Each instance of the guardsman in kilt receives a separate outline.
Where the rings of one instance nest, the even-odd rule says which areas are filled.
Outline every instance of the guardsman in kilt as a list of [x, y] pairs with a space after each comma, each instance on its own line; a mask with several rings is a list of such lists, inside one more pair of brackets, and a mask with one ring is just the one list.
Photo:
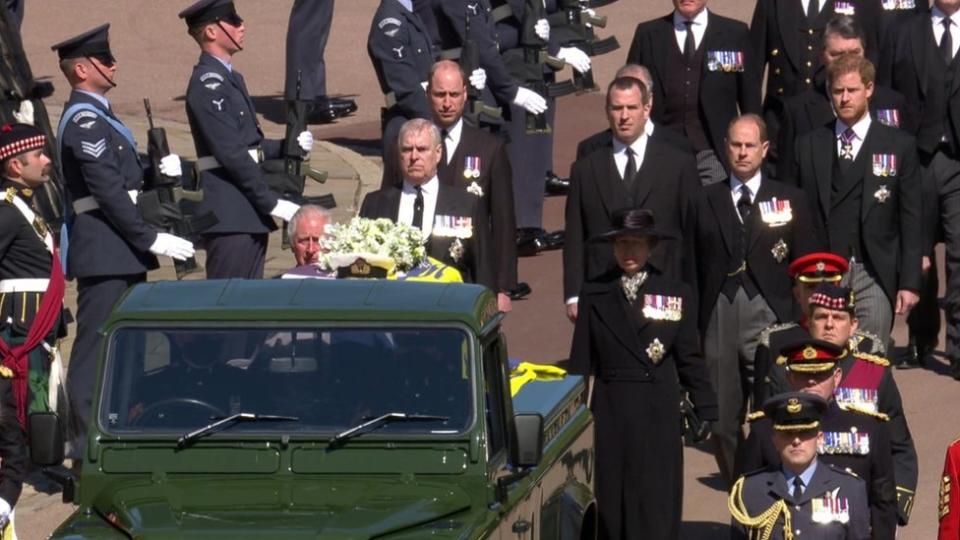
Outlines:
[[629, 208], [614, 212], [610, 230], [590, 240], [611, 242], [618, 267], [599, 280], [585, 282], [579, 294], [579, 308], [570, 355], [570, 372], [594, 376], [591, 408], [595, 418], [596, 460], [597, 466], [596, 485], [600, 538], [678, 539], [682, 510], [682, 490], [683, 480], [680, 408], [681, 384], [690, 394], [699, 416], [707, 423], [717, 419], [716, 397], [708, 379], [697, 336], [696, 305], [690, 288], [646, 263], [655, 242], [666, 232], [658, 232], [650, 210]]
[[960, 537], [960, 483], [960, 438], [952, 442], [947, 448], [944, 465], [939, 488], [939, 529], [938, 540], [954, 540]]
[[[62, 316], [64, 278], [51, 233], [32, 205], [33, 192], [49, 180], [51, 161], [43, 152], [46, 137], [41, 130], [26, 123], [0, 126], [0, 250], [0, 336], [3, 365], [13, 373], [13, 391], [17, 406], [16, 411], [21, 426], [25, 427], [26, 416], [31, 412], [46, 412], [65, 405], [58, 394], [62, 377], [57, 340], [65, 335], [66, 329]], [[9, 349], [21, 349], [15, 355]]]
[[801, 538], [864, 540], [871, 537], [867, 509], [867, 498], [864, 482], [853, 473], [836, 468], [818, 458], [817, 449], [824, 436], [820, 420], [827, 410], [827, 403], [817, 396], [805, 393], [786, 393], [771, 398], [764, 406], [764, 414], [771, 419], [772, 431], [767, 434], [780, 459], [780, 463], [742, 476], [730, 491], [728, 507], [733, 517], [733, 538], [738, 540], [747, 538], [786, 539]]
[[[829, 403], [821, 419], [821, 435], [818, 441], [818, 451], [821, 461], [841, 469], [847, 469], [866, 481], [872, 539], [895, 539], [897, 525], [897, 511], [894, 469], [886, 415], [847, 403], [841, 404], [834, 396], [843, 375], [839, 362], [848, 354], [847, 349], [819, 339], [808, 337], [789, 345], [781, 351], [786, 360], [787, 380], [791, 391], [816, 395]], [[766, 418], [766, 411], [751, 414], [751, 433], [743, 447], [744, 451], [738, 461], [740, 471], [748, 471], [761, 467], [781, 464], [781, 455], [771, 440], [775, 419]]]
[[[73, 421], [73, 439], [68, 449], [68, 458], [80, 458], [86, 443], [86, 429], [91, 411], [99, 346], [99, 328], [127, 288], [146, 279], [147, 272], [158, 267], [157, 254], [183, 260], [195, 254], [192, 243], [174, 235], [157, 231], [144, 221], [136, 204], [145, 173], [132, 133], [113, 113], [106, 95], [115, 85], [117, 64], [110, 48], [108, 36], [109, 25], [103, 25], [53, 46], [60, 60], [60, 68], [72, 89], [60, 122], [59, 135], [61, 161], [68, 202], [65, 235], [61, 235], [60, 245], [67, 263], [64, 273], [77, 279], [78, 302], [76, 338], [71, 352], [67, 383]], [[179, 156], [171, 154], [162, 159], [159, 166], [161, 175], [180, 176], [181, 166]]]

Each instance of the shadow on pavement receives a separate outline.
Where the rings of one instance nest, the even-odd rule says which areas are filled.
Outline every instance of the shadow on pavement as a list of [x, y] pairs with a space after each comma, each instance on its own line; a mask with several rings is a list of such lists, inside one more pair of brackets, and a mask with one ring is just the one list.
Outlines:
[[345, 147], [365, 157], [381, 157], [382, 149], [381, 139], [358, 138], [348, 137], [333, 137], [323, 139], [336, 145]]
[[727, 492], [727, 485], [719, 473], [720, 472], [715, 472], [707, 476], [702, 476], [697, 478], [697, 481], [702, 485], [719, 492]]
[[731, 527], [726, 524], [711, 522], [694, 522], [682, 522], [680, 529], [680, 537], [686, 540], [725, 540], [730, 537]]

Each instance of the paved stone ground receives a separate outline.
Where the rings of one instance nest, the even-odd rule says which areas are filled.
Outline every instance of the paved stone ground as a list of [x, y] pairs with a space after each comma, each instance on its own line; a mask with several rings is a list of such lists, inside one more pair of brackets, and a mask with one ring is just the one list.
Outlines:
[[[112, 47], [120, 63], [119, 86], [109, 94], [116, 111], [141, 138], [146, 131], [141, 98], [150, 96], [159, 125], [168, 128], [173, 151], [190, 158], [194, 150], [185, 129], [183, 94], [197, 51], [175, 14], [192, 0], [154, 2], [122, 0], [28, 0], [23, 40], [36, 77], [53, 81], [59, 90], [47, 103], [52, 110], [66, 99], [67, 91], [48, 46], [103, 22], [111, 22]], [[379, 182], [378, 146], [380, 93], [365, 50], [365, 40], [378, 0], [353, 0], [337, 2], [333, 29], [327, 51], [329, 92], [357, 96], [360, 112], [331, 126], [313, 126], [314, 135], [331, 143], [317, 146], [312, 156], [313, 165], [331, 172], [326, 186], [310, 185], [311, 193], [333, 192], [340, 205], [336, 217], [349, 217], [364, 193]], [[921, 480], [911, 525], [900, 531], [900, 538], [933, 538], [936, 534], [936, 497], [944, 447], [960, 433], [960, 424], [950, 414], [960, 408], [960, 393], [956, 382], [946, 376], [942, 361], [925, 370], [895, 372], [920, 457]], [[571, 330], [563, 315], [560, 286], [560, 251], [520, 260], [520, 278], [530, 283], [535, 292], [527, 300], [516, 302], [504, 325], [512, 356], [552, 363], [567, 356]], [[279, 94], [282, 90], [284, 38], [291, 0], [235, 0], [249, 28], [246, 49], [236, 58], [236, 66], [243, 72], [269, 135], [282, 135]], [[729, 517], [708, 448], [689, 448], [685, 450], [684, 539], [724, 539]], [[569, 169], [576, 142], [604, 126], [602, 95], [591, 94], [561, 98], [556, 128], [555, 170], [563, 174]], [[593, 59], [598, 83], [605, 85], [624, 58], [636, 22], [668, 13], [672, 6], [668, 0], [622, 0], [599, 11], [609, 17], [609, 25], [599, 35], [616, 35], [623, 46], [620, 51]], [[59, 497], [37, 494], [28, 489], [18, 506], [20, 538], [44, 538], [73, 508], [59, 503]], [[738, 0], [710, 0], [711, 10], [747, 21], [755, 2]], [[546, 229], [563, 227], [563, 198], [548, 198], [543, 214]], [[268, 272], [279, 272], [293, 264], [289, 252], [278, 252], [279, 235], [274, 235], [268, 257]], [[172, 267], [168, 265], [151, 275], [150, 279], [172, 279]], [[898, 319], [894, 337], [904, 343], [903, 321]]]

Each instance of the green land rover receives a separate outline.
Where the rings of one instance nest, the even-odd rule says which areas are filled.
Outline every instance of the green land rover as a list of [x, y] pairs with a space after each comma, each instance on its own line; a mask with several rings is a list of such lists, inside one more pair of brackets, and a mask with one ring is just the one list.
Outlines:
[[[593, 427], [582, 377], [528, 382], [511, 398], [507, 350], [493, 293], [479, 286], [370, 280], [302, 280], [160, 282], [138, 285], [126, 294], [104, 327], [96, 397], [87, 451], [77, 476], [49, 471], [64, 487], [64, 498], [79, 507], [51, 536], [56, 539], [159, 538], [500, 539], [594, 539], [597, 527], [593, 489]], [[30, 417], [33, 461], [49, 466], [63, 462], [61, 424], [55, 414]]]

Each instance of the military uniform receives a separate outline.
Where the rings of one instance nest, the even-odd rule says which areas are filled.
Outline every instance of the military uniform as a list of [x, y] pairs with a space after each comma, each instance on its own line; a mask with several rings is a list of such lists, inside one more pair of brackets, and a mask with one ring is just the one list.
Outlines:
[[[688, 390], [701, 418], [713, 422], [717, 417], [716, 397], [707, 377], [697, 338], [696, 305], [689, 287], [658, 273], [648, 265], [645, 272], [628, 277], [618, 272], [608, 280], [585, 283], [580, 294], [580, 308], [571, 348], [569, 371], [595, 377], [591, 408], [595, 417], [596, 491], [601, 538], [678, 538], [682, 509], [682, 491], [683, 479], [681, 429], [679, 408], [681, 384]], [[651, 217], [630, 223], [632, 214], [650, 213], [646, 211], [629, 210], [615, 215], [614, 233], [645, 231], [655, 234]]]
[[[61, 237], [61, 249], [66, 251], [66, 275], [77, 278], [78, 299], [77, 332], [70, 358], [67, 386], [74, 421], [75, 437], [69, 448], [69, 457], [80, 458], [85, 447], [85, 436], [91, 410], [99, 343], [98, 331], [117, 301], [127, 288], [146, 279], [146, 272], [158, 267], [157, 257], [149, 251], [159, 234], [144, 222], [136, 205], [136, 198], [143, 184], [145, 164], [140, 160], [132, 133], [112, 112], [105, 97], [74, 89], [65, 105], [59, 129], [61, 163], [68, 201], [66, 241]], [[61, 59], [103, 54], [110, 55], [107, 34], [109, 25], [105, 25], [54, 46]]]
[[368, 36], [367, 50], [386, 100], [386, 105], [381, 114], [382, 138], [385, 158], [389, 155], [386, 148], [397, 143], [400, 127], [405, 121], [416, 118], [431, 119], [431, 112], [424, 87], [429, 77], [430, 69], [439, 56], [433, 46], [429, 30], [419, 16], [409, 10], [397, 0], [382, 0], [374, 16]]
[[952, 442], [947, 448], [943, 470], [940, 482], [938, 514], [939, 520], [939, 527], [938, 540], [954, 540], [960, 537], [960, 483], [960, 438]]
[[[727, 505], [733, 517], [733, 538], [791, 539], [795, 538], [862, 539], [870, 538], [871, 529], [867, 509], [867, 495], [863, 480], [849, 470], [835, 468], [817, 455], [814, 445], [822, 445], [825, 440], [834, 441], [822, 424], [829, 405], [820, 397], [811, 393], [791, 392], [771, 397], [756, 417], [763, 417], [764, 424], [751, 431], [751, 440], [774, 450], [766, 468], [741, 476], [731, 489]], [[803, 358], [809, 371], [825, 371], [835, 365], [830, 356], [839, 350], [827, 343], [808, 338], [794, 342], [801, 345], [793, 351]], [[789, 449], [794, 456], [788, 464], [780, 465], [780, 453]]]
[[[897, 518], [895, 475], [886, 416], [864, 412], [855, 409], [843, 410], [833, 401], [821, 419], [823, 438], [818, 445], [819, 461], [837, 469], [851, 472], [866, 482], [871, 525], [873, 530], [872, 539], [895, 538]], [[751, 433], [744, 446], [744, 455], [740, 470], [747, 471], [770, 466], [779, 468], [782, 462], [772, 443], [773, 430], [771, 420], [757, 412], [751, 418]]]

